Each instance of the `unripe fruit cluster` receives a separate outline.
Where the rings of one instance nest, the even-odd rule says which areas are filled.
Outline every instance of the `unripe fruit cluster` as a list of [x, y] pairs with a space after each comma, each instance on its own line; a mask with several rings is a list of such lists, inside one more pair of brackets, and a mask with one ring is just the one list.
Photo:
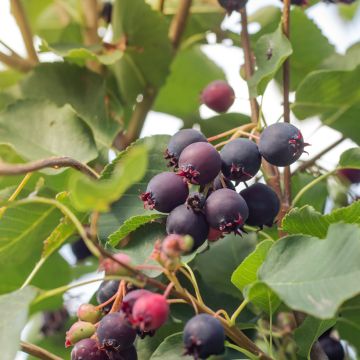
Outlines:
[[[167, 234], [190, 235], [193, 240], [193, 246], [191, 250], [195, 250], [204, 243], [207, 238], [212, 242], [224, 234], [233, 233], [241, 235], [245, 224], [261, 228], [265, 225], [272, 226], [280, 207], [280, 202], [275, 192], [265, 184], [256, 183], [237, 193], [233, 181], [237, 184], [251, 179], [258, 173], [263, 157], [271, 164], [278, 166], [287, 166], [295, 162], [304, 151], [305, 144], [301, 133], [295, 126], [285, 123], [278, 123], [265, 128], [260, 137], [259, 144], [247, 139], [239, 138], [229, 141], [219, 152], [210, 144], [202, 133], [193, 129], [185, 129], [178, 132], [171, 138], [165, 151], [165, 157], [168, 161], [168, 166], [173, 167], [174, 171], [161, 173], [153, 177], [148, 184], [146, 191], [140, 197], [144, 203], [145, 208], [154, 209], [160, 212], [169, 213], [166, 224]], [[199, 185], [198, 192], [189, 192], [189, 185]]]

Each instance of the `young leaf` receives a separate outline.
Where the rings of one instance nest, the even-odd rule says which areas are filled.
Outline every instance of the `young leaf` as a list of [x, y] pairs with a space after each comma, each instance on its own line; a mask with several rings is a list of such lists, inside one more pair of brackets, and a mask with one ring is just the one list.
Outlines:
[[359, 239], [360, 235], [360, 229], [357, 225], [343, 224], [332, 224], [329, 229], [325, 240], [307, 236], [288, 236], [275, 243], [268, 254], [266, 259], [259, 272], [260, 279], [268, 285], [289, 307], [309, 314], [321, 319], [329, 319], [335, 316], [336, 312], [342, 303], [360, 293], [359, 277], [360, 273], [360, 265], [359, 261], [360, 253]]
[[360, 169], [360, 147], [356, 147], [348, 150], [343, 153], [340, 158], [339, 165], [342, 168], [351, 168]]

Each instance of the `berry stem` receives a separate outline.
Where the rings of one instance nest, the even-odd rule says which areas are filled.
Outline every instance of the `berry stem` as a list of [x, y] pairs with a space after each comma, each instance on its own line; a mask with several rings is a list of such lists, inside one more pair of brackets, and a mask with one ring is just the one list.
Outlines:
[[125, 294], [126, 282], [123, 280], [121, 280], [119, 284], [118, 290], [115, 297], [115, 300], [110, 311], [110, 313], [117, 312], [119, 311], [121, 304], [123, 298]]
[[98, 310], [101, 309], [107, 305], [113, 302], [116, 298], [117, 294], [114, 295], [106, 301], [103, 303], [96, 306], [97, 311]]
[[208, 138], [207, 140], [210, 142], [212, 142], [214, 141], [233, 134], [240, 130], [244, 131], [253, 129], [256, 126], [252, 123], [248, 123], [239, 127], [234, 128], [219, 134]]
[[184, 267], [179, 269], [189, 280], [191, 283], [193, 287], [198, 301], [203, 304], [204, 303], [198, 286], [196, 278], [192, 270], [187, 264], [183, 263], [182, 266]]
[[171, 292], [174, 287], [175, 286], [173, 282], [170, 282], [167, 287], [163, 295], [166, 298], [168, 298]]
[[22, 351], [39, 359], [46, 360], [62, 360], [62, 358], [57, 356], [54, 354], [36, 345], [23, 341], [21, 341], [20, 344], [21, 351]]
[[245, 307], [246, 307], [249, 302], [248, 300], [244, 299], [237, 309], [235, 311], [231, 317], [230, 322], [231, 325], [234, 326], [237, 318]]

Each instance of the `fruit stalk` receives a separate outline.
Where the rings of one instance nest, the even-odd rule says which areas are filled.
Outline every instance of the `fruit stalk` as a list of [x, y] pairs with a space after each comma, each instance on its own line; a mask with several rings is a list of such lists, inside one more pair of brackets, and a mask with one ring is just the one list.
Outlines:
[[33, 344], [27, 342], [21, 341], [20, 346], [22, 351], [39, 359], [46, 360], [61, 360], [63, 359], [50, 352], [40, 347]]

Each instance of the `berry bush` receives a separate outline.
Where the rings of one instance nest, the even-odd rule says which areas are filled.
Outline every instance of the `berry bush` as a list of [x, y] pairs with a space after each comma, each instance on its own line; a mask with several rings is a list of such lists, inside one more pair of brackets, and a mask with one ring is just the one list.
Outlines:
[[[0, 315], [1, 360], [39, 359], [104, 360], [256, 359], [269, 360], [354, 360], [360, 357], [360, 204], [359, 200], [360, 166], [359, 86], [360, 80], [359, 41], [343, 53], [338, 52], [313, 19], [315, 9], [331, 9], [337, 26], [350, 26], [358, 20], [359, 1], [277, 0], [265, 4], [259, 0], [119, 0], [42, 1], [8, 0], [23, 43], [23, 52], [0, 38]], [[228, 79], [211, 54], [238, 55], [242, 65]], [[317, 133], [331, 130], [337, 137], [335, 143]], [[179, 119], [179, 127], [172, 132], [173, 117]], [[316, 122], [317, 129], [312, 133], [307, 129]]]

